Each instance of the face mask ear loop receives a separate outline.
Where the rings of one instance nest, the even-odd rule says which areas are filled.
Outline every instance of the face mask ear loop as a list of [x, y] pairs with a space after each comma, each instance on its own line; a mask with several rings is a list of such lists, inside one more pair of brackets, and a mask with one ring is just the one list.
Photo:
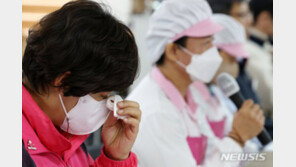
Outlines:
[[182, 46], [178, 44], [178, 47], [182, 50], [188, 54], [192, 57], [194, 55], [196, 54], [194, 54], [187, 49]]
[[185, 65], [179, 61], [177, 59], [176, 63], [183, 68], [186, 69], [186, 65]]
[[59, 98], [62, 105], [62, 107], [65, 113], [67, 121], [67, 132], [68, 134], [69, 126], [69, 119], [66, 108], [63, 102], [61, 95], [59, 93]]
[[[182, 50], [188, 54], [192, 57], [193, 54], [185, 48], [182, 46], [178, 44], [176, 45]], [[178, 60], [175, 62], [183, 68], [186, 69], [186, 65], [185, 65]]]

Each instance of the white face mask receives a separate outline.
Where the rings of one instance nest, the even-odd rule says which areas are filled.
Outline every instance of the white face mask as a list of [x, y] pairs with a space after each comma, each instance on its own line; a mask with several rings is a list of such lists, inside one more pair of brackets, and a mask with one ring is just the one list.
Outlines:
[[62, 105], [64, 111], [66, 115], [65, 119], [63, 123], [60, 127], [62, 130], [75, 135], [82, 135], [89, 134], [99, 129], [104, 123], [108, 117], [110, 112], [108, 110], [106, 106], [106, 100], [97, 101], [89, 95], [84, 96], [79, 98], [78, 103], [74, 106], [75, 107], [68, 112], [67, 112], [60, 94], [59, 95], [60, 101]]
[[189, 51], [185, 48], [181, 46], [179, 46], [182, 50], [191, 55], [191, 62], [187, 66], [178, 61], [177, 63], [182, 67], [185, 68], [187, 73], [189, 74], [192, 81], [201, 81], [205, 83], [209, 83], [213, 78], [218, 69], [222, 62], [222, 59], [216, 47], [211, 48], [199, 55], [198, 54], [194, 54]]

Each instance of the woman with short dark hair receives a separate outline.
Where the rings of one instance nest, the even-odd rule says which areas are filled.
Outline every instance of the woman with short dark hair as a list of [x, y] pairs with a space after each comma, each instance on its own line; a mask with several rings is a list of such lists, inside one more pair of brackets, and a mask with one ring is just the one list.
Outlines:
[[[106, 99], [112, 90], [119, 92], [127, 89], [134, 81], [138, 67], [138, 52], [134, 37], [129, 28], [116, 19], [98, 3], [86, 0], [80, 0], [67, 3], [62, 8], [47, 15], [35, 26], [30, 30], [23, 59], [22, 117], [23, 166], [70, 166], [75, 167], [96, 166], [105, 167], [109, 166], [128, 167], [137, 166], [137, 159], [135, 154], [130, 151], [137, 136], [141, 114], [138, 103], [125, 100], [116, 104], [119, 110], [117, 112], [119, 116], [124, 116], [124, 119], [118, 119], [106, 109]], [[87, 138], [89, 134], [100, 128], [103, 124], [102, 135], [104, 146], [99, 157], [94, 162], [87, 152], [83, 143]]]

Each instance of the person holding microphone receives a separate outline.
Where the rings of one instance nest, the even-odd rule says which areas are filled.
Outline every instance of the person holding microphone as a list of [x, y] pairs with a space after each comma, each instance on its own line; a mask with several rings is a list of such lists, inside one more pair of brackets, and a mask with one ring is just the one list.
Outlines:
[[213, 79], [209, 84], [199, 81], [195, 81], [190, 88], [192, 89], [192, 93], [196, 95], [188, 94], [192, 98], [195, 96], [199, 96], [198, 103], [207, 103], [209, 110], [207, 110], [209, 117], [208, 119], [212, 129], [217, 137], [221, 137], [228, 134], [232, 128], [233, 115], [237, 110], [237, 108], [229, 98], [224, 95], [220, 88], [216, 86], [216, 78], [222, 73], [226, 73], [230, 74], [233, 78], [237, 78], [239, 73], [239, 66], [238, 59], [247, 58], [249, 55], [244, 47], [246, 40], [246, 34], [243, 25], [241, 24], [232, 17], [228, 15], [222, 14], [213, 14], [213, 20], [225, 28], [214, 35], [214, 44], [218, 49], [220, 55], [222, 59], [222, 62]]
[[213, 35], [221, 30], [221, 26], [215, 23], [212, 19], [212, 12], [208, 4], [205, 0], [170, 0], [162, 2], [160, 6], [153, 14], [150, 19], [147, 39], [149, 59], [154, 66], [152, 70], [131, 93], [127, 99], [132, 100], [137, 100], [141, 105], [141, 109], [143, 112], [142, 119], [138, 136], [132, 150], [137, 154], [139, 167], [172, 167], [215, 166], [238, 166], [240, 161], [230, 162], [220, 160], [221, 153], [237, 153], [242, 152], [242, 148], [246, 141], [256, 136], [263, 129], [264, 118], [263, 114], [259, 106], [248, 99], [238, 111], [234, 119], [232, 129], [229, 135], [220, 139], [216, 138], [207, 121], [207, 109], [202, 107], [204, 104], [198, 104], [197, 110], [193, 111], [188, 104], [190, 100], [187, 95], [190, 85], [196, 80], [206, 83], [211, 82], [222, 61], [217, 49], [213, 44]]
[[[101, 4], [86, 0], [79, 0], [67, 3], [62, 8], [47, 15], [34, 27], [30, 30], [22, 64], [23, 75], [22, 98], [22, 140], [23, 154], [22, 163], [24, 167], [43, 166], [60, 167], [64, 166], [79, 167], [91, 166], [96, 167], [137, 167], [137, 156], [130, 151], [137, 136], [141, 113], [138, 102], [123, 100], [116, 104], [119, 110], [115, 111], [124, 119], [118, 119], [106, 108], [106, 101], [111, 91], [121, 91], [127, 89], [134, 81], [138, 67], [138, 52], [134, 37], [129, 28], [113, 17]], [[99, 157], [95, 161], [90, 157], [83, 142], [87, 139], [88, 135], [102, 127], [102, 139], [104, 146]]]
[[[214, 44], [218, 49], [223, 61], [213, 80], [212, 84], [209, 85], [209, 88], [212, 93], [220, 102], [220, 104], [224, 104], [225, 107], [227, 107], [226, 114], [229, 118], [228, 124], [232, 123], [233, 118], [233, 114], [237, 111], [237, 108], [233, 102], [227, 97], [224, 94], [218, 86], [216, 81], [218, 76], [222, 73], [226, 73], [230, 74], [233, 78], [237, 78], [240, 72], [239, 63], [239, 59], [247, 59], [249, 56], [249, 54], [245, 47], [245, 44], [247, 40], [245, 30], [242, 24], [229, 15], [221, 14], [214, 14], [214, 20], [225, 28], [220, 32], [215, 35]], [[255, 138], [247, 142], [244, 149], [247, 152], [258, 152], [262, 146], [259, 142], [257, 138]], [[230, 127], [230, 125], [226, 125], [226, 127]], [[255, 102], [254, 103], [261, 105]]]
[[[272, 138], [273, 136], [272, 105], [272, 89], [270, 92], [273, 83], [271, 82], [272, 78], [272, 57], [269, 52], [271, 47], [270, 42], [268, 35], [262, 35], [261, 31], [266, 32], [272, 35], [272, 0], [256, 0], [252, 1], [246, 0], [207, 0], [212, 8], [214, 13], [223, 13], [231, 16], [243, 25], [245, 29], [247, 36], [246, 49], [249, 53], [250, 56], [247, 58], [239, 58], [239, 74], [236, 79], [240, 87], [240, 91], [245, 98], [252, 99], [256, 103], [262, 106], [266, 117], [265, 122], [265, 127], [271, 136]], [[260, 31], [256, 30], [255, 25], [259, 23]], [[259, 14], [262, 12], [263, 15]], [[265, 46], [263, 50], [261, 49]], [[259, 17], [257, 16], [262, 15]]]

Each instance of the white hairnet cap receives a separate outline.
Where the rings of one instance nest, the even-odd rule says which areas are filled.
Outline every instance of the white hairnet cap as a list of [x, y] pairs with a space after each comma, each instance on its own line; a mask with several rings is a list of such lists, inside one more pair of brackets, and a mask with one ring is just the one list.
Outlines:
[[220, 49], [237, 58], [247, 58], [249, 55], [245, 48], [246, 37], [246, 33], [244, 28], [243, 25], [230, 16], [223, 14], [214, 14], [213, 16], [213, 20], [217, 23], [223, 26], [224, 28], [223, 30], [219, 32], [214, 35], [214, 45]]
[[171, 42], [173, 42], [184, 36], [195, 37], [203, 37], [212, 35], [219, 31], [223, 29], [220, 25], [216, 23], [211, 20], [212, 11], [209, 5], [206, 0], [167, 0], [162, 2], [160, 6], [152, 15], [149, 21], [149, 25], [147, 37], [147, 41], [148, 59], [153, 63], [157, 62], [165, 50], [166, 45]]

